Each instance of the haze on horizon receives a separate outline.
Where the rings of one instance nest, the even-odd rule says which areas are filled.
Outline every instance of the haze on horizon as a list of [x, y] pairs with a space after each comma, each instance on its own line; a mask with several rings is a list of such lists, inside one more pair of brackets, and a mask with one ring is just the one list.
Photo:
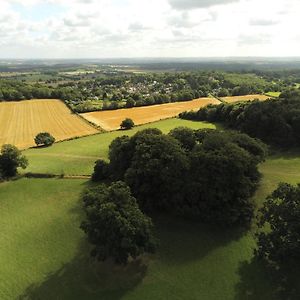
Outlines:
[[171, 57], [290, 57], [299, 56], [300, 42], [300, 35], [298, 29], [300, 25], [299, 13], [300, 9], [300, 0], [294, 0], [138, 0], [0, 0], [0, 58], [64, 58]]

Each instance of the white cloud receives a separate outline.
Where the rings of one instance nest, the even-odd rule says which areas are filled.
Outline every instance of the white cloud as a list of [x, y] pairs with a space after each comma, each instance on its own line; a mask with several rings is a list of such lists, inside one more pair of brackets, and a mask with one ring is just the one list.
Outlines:
[[[219, 56], [270, 55], [274, 56], [299, 55], [300, 42], [297, 30], [300, 24], [298, 13], [300, 9], [300, 2], [296, 0], [242, 0], [236, 1], [218, 0], [212, 1], [204, 0], [151, 0], [25, 0], [0, 0], [0, 57], [73, 57], [108, 57], [117, 56], [121, 57], [148, 56]], [[43, 14], [39, 17], [39, 10], [43, 8]], [[49, 5], [49, 13], [47, 14], [47, 5]]]

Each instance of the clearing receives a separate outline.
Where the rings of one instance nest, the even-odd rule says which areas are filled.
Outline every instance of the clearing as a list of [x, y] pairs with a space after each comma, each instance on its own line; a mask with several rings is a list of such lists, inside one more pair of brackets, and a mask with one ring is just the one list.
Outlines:
[[257, 100], [264, 101], [270, 99], [270, 96], [263, 95], [259, 94], [253, 94], [253, 95], [235, 96], [225, 97], [221, 97], [221, 98], [224, 102], [231, 103], [246, 101], [252, 101]]
[[122, 109], [106, 111], [100, 111], [80, 114], [89, 121], [95, 124], [108, 131], [119, 129], [122, 121], [126, 118], [131, 118], [137, 126], [139, 125], [148, 123], [177, 116], [181, 112], [192, 110], [196, 110], [209, 104], [217, 104], [221, 103], [216, 99], [212, 98], [201, 98], [190, 101], [178, 102], [157, 105], [138, 107], [127, 109]]
[[34, 137], [40, 132], [49, 132], [55, 137], [57, 141], [63, 140], [79, 136], [91, 135], [97, 133], [98, 131], [79, 117], [71, 112], [63, 102], [59, 100], [46, 99], [44, 100], [33, 100], [4, 102], [0, 103], [0, 146], [7, 143], [12, 144], [22, 149], [34, 146]]

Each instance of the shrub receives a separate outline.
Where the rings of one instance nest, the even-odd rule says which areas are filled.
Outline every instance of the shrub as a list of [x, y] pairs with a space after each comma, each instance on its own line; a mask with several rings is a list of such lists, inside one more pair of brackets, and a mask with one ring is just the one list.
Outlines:
[[42, 132], [38, 134], [37, 134], [34, 140], [37, 146], [43, 145], [46, 146], [51, 146], [55, 141], [55, 139], [50, 133], [46, 132]]

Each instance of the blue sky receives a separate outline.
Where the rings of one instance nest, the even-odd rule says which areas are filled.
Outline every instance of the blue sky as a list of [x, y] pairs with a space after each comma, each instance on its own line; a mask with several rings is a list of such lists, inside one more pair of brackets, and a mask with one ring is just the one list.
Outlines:
[[300, 0], [140, 0], [0, 0], [0, 58], [82, 58], [125, 57], [181, 57], [246, 56], [298, 56], [300, 47], [300, 20], [299, 16], [300, 6]]

